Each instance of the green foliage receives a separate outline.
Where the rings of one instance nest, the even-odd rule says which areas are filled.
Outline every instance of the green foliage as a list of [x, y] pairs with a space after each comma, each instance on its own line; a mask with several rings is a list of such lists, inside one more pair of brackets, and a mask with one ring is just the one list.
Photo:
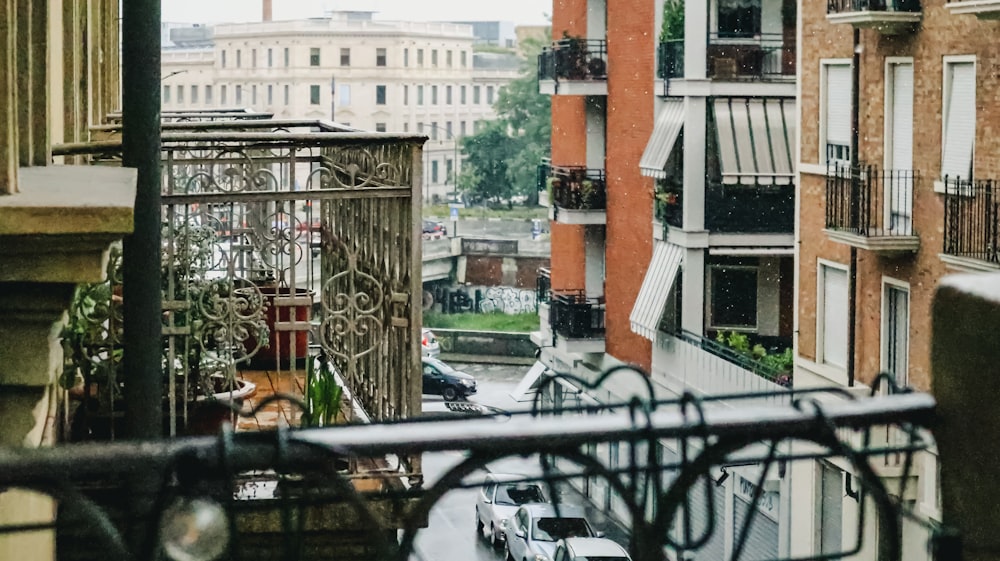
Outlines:
[[328, 360], [323, 355], [315, 360], [308, 361], [305, 397], [306, 409], [302, 418], [302, 426], [319, 427], [330, 426], [343, 421], [342, 401], [343, 389], [337, 382]]
[[684, 39], [684, 4], [683, 0], [664, 0], [663, 9], [663, 20], [659, 40], [662, 42], [681, 39]]
[[444, 314], [433, 312], [425, 312], [423, 316], [423, 326], [430, 328], [515, 332], [527, 332], [539, 330], [539, 317], [535, 312], [516, 314], [490, 313], [486, 314], [467, 313], [457, 314]]
[[719, 331], [716, 336], [716, 342], [725, 345], [740, 354], [755, 361], [765, 367], [779, 372], [788, 373], [792, 372], [794, 361], [794, 356], [791, 348], [786, 348], [783, 352], [770, 354], [762, 345], [756, 344], [751, 347], [749, 337], [745, 334], [733, 331], [727, 332]]

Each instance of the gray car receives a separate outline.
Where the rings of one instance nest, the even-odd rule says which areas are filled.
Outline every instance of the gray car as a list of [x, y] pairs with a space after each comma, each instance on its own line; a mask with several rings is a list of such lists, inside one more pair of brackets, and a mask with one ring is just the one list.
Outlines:
[[505, 532], [505, 561], [552, 561], [557, 541], [567, 538], [576, 537], [603, 537], [601, 533], [595, 532], [585, 517], [583, 509], [577, 506], [561, 505], [557, 511], [556, 506], [549, 504], [536, 503], [522, 505], [508, 522]]
[[541, 485], [525, 481], [525, 475], [492, 473], [487, 475], [483, 485], [478, 494], [476, 506], [477, 531], [479, 536], [486, 539], [496, 548], [501, 547], [505, 538], [504, 531], [510, 518], [522, 504], [547, 501]]

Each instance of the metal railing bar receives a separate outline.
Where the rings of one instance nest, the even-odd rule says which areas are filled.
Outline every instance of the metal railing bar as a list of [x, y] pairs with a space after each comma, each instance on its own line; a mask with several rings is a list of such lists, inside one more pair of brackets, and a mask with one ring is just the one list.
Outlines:
[[313, 200], [377, 199], [404, 198], [411, 196], [411, 189], [407, 187], [367, 187], [363, 188], [339, 188], [293, 191], [260, 191], [161, 195], [164, 206], [170, 204], [240, 202], [267, 202]]

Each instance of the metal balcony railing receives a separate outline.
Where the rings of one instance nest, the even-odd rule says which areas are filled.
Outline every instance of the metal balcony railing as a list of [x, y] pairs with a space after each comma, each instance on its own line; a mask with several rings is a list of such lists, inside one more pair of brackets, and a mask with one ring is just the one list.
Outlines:
[[550, 47], [545, 47], [538, 56], [538, 80], [606, 80], [608, 62], [606, 41], [602, 39], [588, 39], [567, 37], [552, 43]]
[[657, 69], [657, 76], [662, 79], [680, 78], [684, 77], [684, 39], [673, 40], [660, 42], [658, 46]]
[[551, 293], [550, 316], [550, 325], [554, 333], [563, 337], [570, 339], [603, 338], [605, 330], [605, 308], [603, 303], [594, 298], [587, 298], [583, 290], [577, 291], [560, 291]]
[[837, 14], [853, 12], [919, 12], [921, 8], [919, 0], [827, 0], [827, 14]]
[[589, 169], [583, 166], [551, 166], [552, 202], [553, 206], [569, 210], [605, 210], [607, 197], [604, 169]]
[[536, 298], [539, 303], [548, 303], [551, 299], [551, 270], [545, 266], [538, 269], [536, 280]]
[[[783, 400], [762, 406], [761, 393], [725, 396], [725, 407], [715, 398], [654, 399], [647, 374], [621, 366], [603, 373], [593, 384], [567, 375], [543, 378], [532, 411], [507, 412], [468, 403], [453, 410], [464, 415], [394, 423], [252, 433], [224, 433], [216, 438], [190, 438], [154, 443], [121, 442], [98, 445], [73, 445], [0, 454], [0, 484], [6, 491], [27, 489], [59, 499], [56, 515], [2, 528], [6, 539], [57, 534], [55, 559], [123, 561], [168, 556], [173, 559], [348, 559], [411, 560], [417, 535], [435, 530], [428, 513], [448, 491], [481, 487], [490, 462], [514, 457], [537, 458], [538, 465], [521, 482], [542, 482], [555, 501], [562, 501], [559, 490], [604, 486], [626, 520], [630, 552], [636, 561], [659, 561], [696, 555], [725, 534], [733, 536], [726, 559], [741, 559], [763, 519], [764, 504], [776, 498], [767, 476], [807, 467], [818, 459], [837, 458], [855, 471], [848, 493], [859, 492], [863, 506], [854, 528], [844, 528], [844, 548], [824, 552], [823, 560], [851, 556], [871, 535], [867, 515], [878, 513], [881, 559], [901, 560], [902, 521], [927, 529], [925, 549], [938, 549], [940, 533], [910, 501], [893, 500], [905, 490], [878, 477], [878, 466], [889, 453], [902, 459], [899, 482], [915, 476], [916, 455], [935, 445], [925, 428], [931, 421], [936, 402], [926, 393], [899, 393], [867, 399], [838, 389], [780, 390]], [[455, 451], [461, 460], [427, 488], [415, 479], [409, 485], [372, 490], [335, 469], [346, 458], [363, 455], [420, 454]], [[579, 406], [549, 399], [563, 381], [600, 392], [605, 378], [636, 375], [635, 387], [650, 387], [630, 400]], [[712, 505], [724, 481], [718, 466], [742, 487], [740, 516], [729, 530]], [[887, 426], [904, 436], [889, 443], [872, 435]], [[742, 465], [759, 468], [757, 476], [739, 470]], [[695, 521], [696, 513], [716, 512]]]
[[1000, 264], [1000, 182], [991, 179], [970, 181], [957, 178], [945, 178], [944, 215], [944, 232], [943, 253], [956, 256], [980, 260], [995, 264]]
[[835, 163], [828, 165], [826, 188], [826, 228], [849, 233], [864, 237], [883, 237], [914, 236], [912, 214], [913, 196], [917, 174], [911, 170], [880, 170], [874, 165], [862, 164], [857, 166]]
[[[766, 81], [794, 79], [796, 72], [796, 45], [784, 43], [782, 34], [765, 34], [752, 37], [721, 37], [714, 34], [709, 37], [707, 49], [706, 74], [708, 78], [723, 80], [747, 80]], [[666, 80], [684, 77], [684, 39], [659, 42], [657, 62], [657, 77]]]
[[795, 185], [752, 186], [721, 184], [712, 184], [706, 191], [705, 226], [709, 231], [743, 233], [790, 233], [794, 231], [795, 211]]
[[682, 330], [675, 336], [684, 341], [690, 343], [715, 356], [723, 359], [753, 374], [782, 386], [792, 387], [792, 371], [781, 369], [761, 360], [757, 360], [752, 357], [740, 352], [725, 344], [710, 338], [686, 330]]

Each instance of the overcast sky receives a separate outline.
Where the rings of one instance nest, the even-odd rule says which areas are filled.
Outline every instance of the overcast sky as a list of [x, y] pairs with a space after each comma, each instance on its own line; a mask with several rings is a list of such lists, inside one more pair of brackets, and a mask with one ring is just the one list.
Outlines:
[[[517, 24], [547, 24], [547, 16], [552, 10], [551, 0], [502, 0], [496, 1], [468, 0], [273, 0], [273, 19], [291, 19], [322, 16], [324, 9], [334, 8], [376, 11], [376, 19], [417, 21], [436, 20], [496, 20], [511, 21]], [[261, 0], [162, 0], [162, 18], [164, 22], [207, 23], [259, 21], [261, 14]]]

